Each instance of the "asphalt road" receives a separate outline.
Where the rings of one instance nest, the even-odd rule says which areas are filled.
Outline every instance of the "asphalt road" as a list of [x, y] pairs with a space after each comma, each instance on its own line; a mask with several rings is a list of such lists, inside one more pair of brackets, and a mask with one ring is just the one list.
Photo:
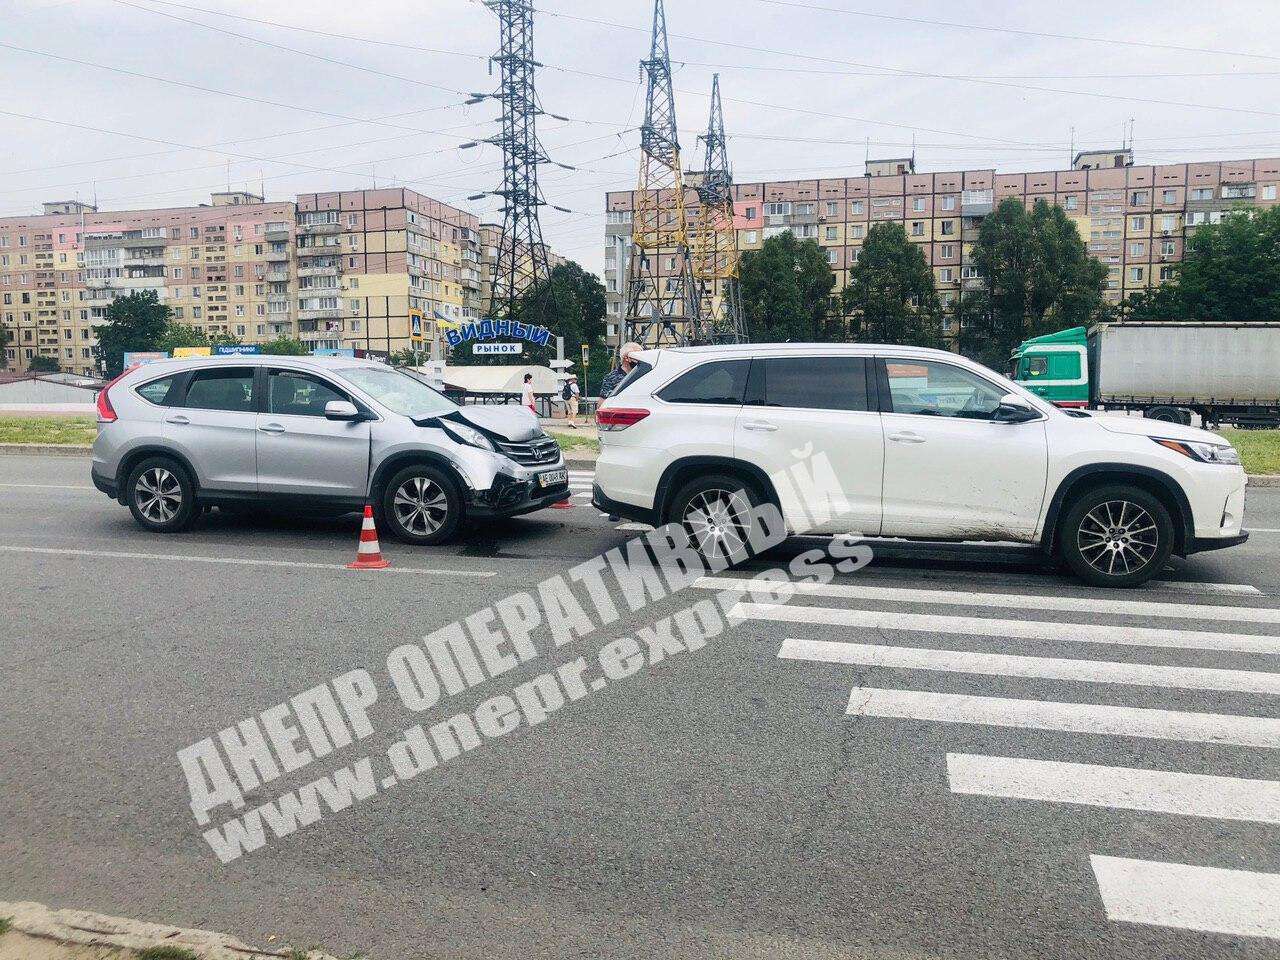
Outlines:
[[[136, 528], [125, 510], [88, 487], [87, 460], [0, 458], [0, 561], [4, 568], [0, 655], [7, 677], [0, 709], [0, 896], [227, 931], [255, 942], [291, 943], [380, 958], [463, 957], [1276, 958], [1280, 947], [1280, 797], [1280, 637], [1280, 489], [1250, 492], [1245, 526], [1263, 529], [1243, 548], [1174, 561], [1162, 581], [1140, 591], [1101, 595], [1041, 566], [1030, 550], [875, 543], [873, 564], [783, 608], [756, 607], [723, 637], [590, 695], [550, 717], [224, 865], [213, 856], [193, 818], [176, 751], [336, 675], [362, 666], [384, 679], [387, 651], [634, 537], [584, 503], [479, 530], [455, 546], [427, 551], [383, 542], [392, 571], [350, 573], [358, 522], [209, 518], [188, 534], [157, 538]], [[422, 716], [405, 710], [388, 688], [370, 711], [375, 736], [253, 794], [251, 806], [384, 745], [410, 725], [471, 707], [548, 667], [533, 661]], [[708, 594], [693, 588], [558, 651], [560, 664]], [[756, 568], [786, 561], [812, 542], [790, 543]]]

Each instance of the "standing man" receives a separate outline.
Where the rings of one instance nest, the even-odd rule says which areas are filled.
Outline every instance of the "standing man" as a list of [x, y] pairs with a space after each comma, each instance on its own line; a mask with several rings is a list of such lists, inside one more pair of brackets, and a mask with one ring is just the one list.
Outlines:
[[521, 404], [531, 410], [537, 416], [533, 383], [533, 375], [530, 373], [526, 373], [523, 379], [523, 383], [521, 399]]
[[631, 371], [635, 364], [634, 355], [643, 348], [633, 340], [621, 345], [619, 352], [619, 365], [603, 379], [600, 391], [600, 397], [602, 401], [612, 394], [625, 376]]
[[580, 390], [577, 379], [576, 374], [570, 374], [566, 386], [567, 393], [565, 398], [569, 427], [577, 429], [576, 418], [578, 414], [580, 398]]

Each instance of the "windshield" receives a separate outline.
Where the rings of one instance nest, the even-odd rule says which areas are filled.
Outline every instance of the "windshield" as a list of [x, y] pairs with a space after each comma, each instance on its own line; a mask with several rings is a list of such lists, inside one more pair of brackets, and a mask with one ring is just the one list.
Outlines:
[[455, 411], [459, 408], [444, 396], [418, 379], [392, 368], [366, 367], [346, 368], [338, 371], [343, 378], [364, 392], [386, 409], [394, 413], [417, 419], [439, 416]]

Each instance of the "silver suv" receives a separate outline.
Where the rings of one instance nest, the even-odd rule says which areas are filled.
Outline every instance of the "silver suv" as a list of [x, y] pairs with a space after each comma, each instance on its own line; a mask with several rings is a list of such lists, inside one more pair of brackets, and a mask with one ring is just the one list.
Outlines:
[[402, 541], [418, 544], [445, 543], [467, 518], [519, 515], [567, 498], [567, 472], [557, 442], [542, 431], [534, 414], [522, 407], [459, 407], [417, 377], [376, 362], [339, 358], [241, 357], [164, 361], [135, 368], [108, 384], [97, 396], [98, 432], [93, 448], [92, 477], [95, 487], [129, 508], [139, 525], [160, 532], [183, 530], [206, 509], [276, 505], [301, 511], [343, 513], [372, 504], [380, 525]]

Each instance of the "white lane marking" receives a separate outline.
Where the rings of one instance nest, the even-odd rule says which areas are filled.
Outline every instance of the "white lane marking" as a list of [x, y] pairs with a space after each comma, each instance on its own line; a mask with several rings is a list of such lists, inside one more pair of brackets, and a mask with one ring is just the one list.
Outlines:
[[1193, 742], [1236, 744], [1249, 747], [1280, 748], [1280, 719], [1249, 716], [1190, 712], [1084, 703], [1059, 702], [951, 694], [912, 690], [853, 687], [847, 711], [847, 715], [881, 717], [990, 726], [1061, 731], [1099, 735]]
[[1262, 533], [1273, 534], [1280, 533], [1280, 528], [1250, 528], [1248, 532], [1253, 533]]
[[800, 639], [784, 640], [778, 654], [779, 658], [842, 664], [1026, 678], [1269, 694], [1280, 694], [1280, 673], [1041, 657]]
[[1280, 654], [1280, 637], [1274, 636], [1042, 621], [1031, 621], [856, 610], [806, 606], [780, 606], [772, 604], [739, 603], [729, 613], [730, 618], [856, 627], [871, 629], [985, 636], [1005, 639], [1112, 644], [1183, 649], [1200, 649], [1272, 654]]
[[0, 487], [18, 489], [51, 489], [85, 491], [91, 491], [96, 492], [96, 488], [90, 485], [39, 484], [29, 483], [0, 483]]
[[1280, 782], [1178, 772], [1030, 759], [947, 753], [947, 769], [951, 793], [1074, 804], [1274, 824], [1280, 824]]
[[1183, 581], [1153, 581], [1147, 583], [1146, 590], [1171, 590], [1179, 592], [1202, 593], [1215, 593], [1241, 595], [1261, 595], [1262, 591], [1255, 586], [1247, 584]]
[[571, 494], [571, 499], [590, 499], [592, 494], [588, 491], [586, 492], [580, 492]]
[[[12, 545], [0, 545], [0, 552], [60, 556], [198, 563], [309, 569], [346, 570], [345, 564], [246, 558], [238, 558], [149, 553], [16, 546]], [[482, 571], [436, 568], [405, 568], [392, 566], [378, 572], [427, 575], [435, 574], [462, 577], [487, 578], [496, 576], [496, 571]]]
[[[1259, 623], [1280, 623], [1280, 609], [1257, 607], [1237, 607], [1172, 602], [1119, 600], [1096, 597], [1083, 598], [1041, 595], [1015, 594], [873, 586], [856, 584], [796, 582], [796, 592], [803, 595], [844, 599], [993, 608], [997, 609], [1058, 611], [1093, 614], [1102, 613], [1134, 616]], [[705, 589], [742, 591], [769, 595], [776, 590], [776, 584], [750, 579], [723, 577], [703, 577], [693, 585]]]
[[646, 524], [634, 522], [618, 524], [614, 529], [621, 531], [648, 531], [654, 528]]
[[1124, 858], [1093, 855], [1090, 860], [1108, 920], [1250, 937], [1280, 938], [1280, 874], [1273, 874]]

